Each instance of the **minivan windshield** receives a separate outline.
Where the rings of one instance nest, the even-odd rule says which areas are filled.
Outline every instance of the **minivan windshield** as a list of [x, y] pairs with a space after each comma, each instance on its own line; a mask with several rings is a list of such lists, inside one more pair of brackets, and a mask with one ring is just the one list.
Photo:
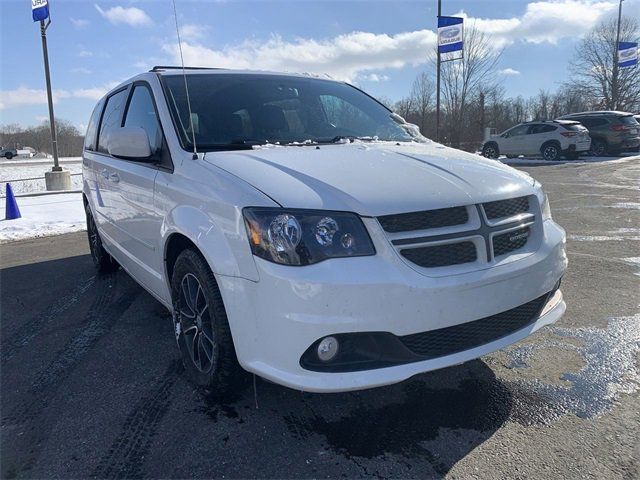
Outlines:
[[161, 77], [175, 126], [184, 148], [193, 149], [191, 124], [198, 151], [244, 148], [262, 144], [299, 144], [333, 143], [357, 139], [368, 141], [374, 140], [405, 141], [420, 140], [385, 107], [356, 88], [346, 84], [322, 79], [281, 75], [221, 73], [207, 74], [186, 74], [191, 108], [190, 120], [184, 79], [182, 75], [165, 75]]

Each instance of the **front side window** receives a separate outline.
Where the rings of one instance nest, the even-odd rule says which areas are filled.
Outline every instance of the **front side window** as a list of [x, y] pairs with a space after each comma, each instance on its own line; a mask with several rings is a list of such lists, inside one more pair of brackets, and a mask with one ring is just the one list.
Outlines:
[[327, 143], [343, 137], [397, 141], [414, 141], [410, 133], [391, 117], [391, 112], [379, 103], [355, 88], [343, 83], [319, 79], [276, 75], [232, 74], [215, 74], [191, 74], [187, 76], [192, 115], [190, 119], [186, 99], [184, 79], [181, 75], [167, 75], [162, 77], [163, 85], [176, 128], [185, 149], [191, 149], [194, 134], [198, 149], [222, 149], [226, 147], [270, 143], [286, 144], [312, 142]]
[[122, 116], [122, 112], [126, 98], [126, 94], [127, 90], [125, 89], [114, 94], [108, 98], [102, 118], [98, 139], [98, 151], [102, 153], [108, 153], [107, 142], [111, 132], [120, 127], [120, 123]]
[[529, 129], [529, 125], [520, 125], [515, 127], [514, 127], [506, 132], [509, 136], [516, 136], [528, 134], [527, 133]]
[[149, 88], [143, 85], [137, 85], [134, 88], [125, 117], [124, 126], [135, 126], [143, 128], [148, 136], [152, 154], [156, 154], [161, 149], [162, 143], [162, 135], [155, 106]]

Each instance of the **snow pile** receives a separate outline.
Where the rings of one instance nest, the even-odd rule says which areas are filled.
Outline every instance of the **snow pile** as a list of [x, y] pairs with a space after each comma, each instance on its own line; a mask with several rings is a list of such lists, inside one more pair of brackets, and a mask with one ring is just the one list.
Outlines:
[[87, 227], [81, 193], [61, 193], [30, 197], [18, 197], [17, 201], [22, 217], [14, 220], [4, 220], [5, 204], [5, 198], [0, 199], [1, 218], [0, 223], [0, 244], [10, 241], [68, 233], [84, 230]]

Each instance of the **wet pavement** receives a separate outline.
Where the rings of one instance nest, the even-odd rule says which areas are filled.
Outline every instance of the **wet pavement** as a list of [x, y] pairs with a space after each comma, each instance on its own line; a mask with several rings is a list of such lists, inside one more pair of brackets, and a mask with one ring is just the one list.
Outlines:
[[640, 474], [640, 304], [640, 159], [587, 164], [577, 163], [521, 167], [546, 185], [555, 219], [567, 229], [570, 266], [562, 286], [569, 308], [562, 321], [505, 350], [462, 365], [422, 375], [400, 384], [366, 391], [328, 395], [301, 393], [257, 379], [254, 385], [251, 379], [223, 400], [191, 386], [184, 378], [167, 311], [122, 272], [100, 277], [94, 273], [83, 233], [6, 245], [0, 250], [1, 472], [2, 478], [135, 478], [139, 477], [326, 478], [475, 478], [638, 478]]

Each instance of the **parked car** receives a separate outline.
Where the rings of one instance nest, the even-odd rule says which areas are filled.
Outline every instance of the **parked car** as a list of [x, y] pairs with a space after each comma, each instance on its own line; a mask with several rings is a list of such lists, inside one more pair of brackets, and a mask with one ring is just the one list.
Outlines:
[[580, 154], [589, 150], [591, 141], [587, 129], [577, 121], [556, 120], [552, 121], [539, 121], [522, 123], [513, 127], [498, 135], [492, 137], [483, 144], [482, 155], [488, 158], [498, 158], [502, 153], [509, 158], [514, 158], [520, 155], [540, 155], [546, 160], [558, 160], [563, 155], [570, 159], [576, 159]]
[[609, 154], [614, 155], [626, 151], [636, 151], [640, 145], [640, 125], [631, 113], [615, 111], [594, 111], [592, 112], [584, 112], [567, 115], [559, 118], [579, 121], [587, 128], [592, 139], [591, 154], [598, 156]]
[[396, 383], [419, 373], [465, 362], [513, 343], [558, 320], [566, 310], [559, 284], [567, 266], [564, 230], [553, 221], [542, 186], [530, 176], [502, 164], [427, 141], [376, 100], [349, 84], [306, 76], [203, 69], [183, 72], [163, 66], [125, 81], [99, 101], [88, 124], [83, 155], [83, 192], [91, 254], [98, 270], [113, 270], [118, 264], [172, 312], [175, 335], [188, 375], [197, 383], [224, 393], [243, 369], [297, 390], [330, 392], [354, 390]]
[[11, 159], [16, 156], [18, 155], [18, 153], [16, 149], [10, 149], [0, 148], [0, 157], [3, 157], [7, 159]]

